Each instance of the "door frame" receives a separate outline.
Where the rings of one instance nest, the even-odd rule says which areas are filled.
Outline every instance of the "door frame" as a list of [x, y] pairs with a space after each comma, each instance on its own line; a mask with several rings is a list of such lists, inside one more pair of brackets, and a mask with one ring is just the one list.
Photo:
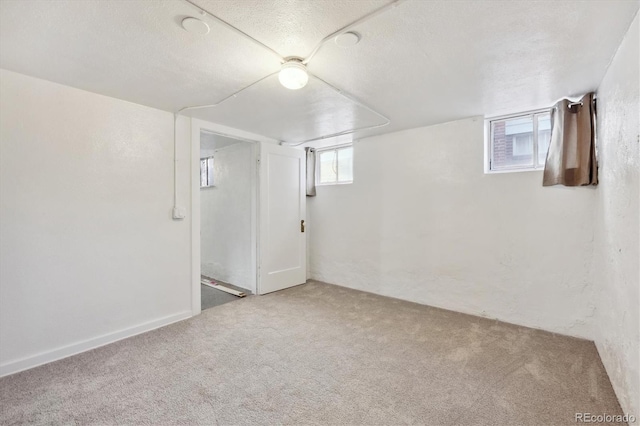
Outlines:
[[200, 135], [201, 131], [252, 143], [255, 165], [253, 169], [252, 190], [252, 210], [251, 215], [252, 227], [252, 263], [254, 280], [253, 287], [249, 290], [258, 295], [259, 267], [259, 244], [260, 226], [259, 219], [260, 187], [259, 164], [261, 143], [270, 143], [277, 144], [277, 141], [259, 135], [195, 118], [191, 118], [191, 151], [190, 155], [191, 185], [191, 277], [192, 284], [191, 293], [192, 315], [197, 315], [201, 313], [201, 239], [200, 235], [201, 229], [200, 173]]

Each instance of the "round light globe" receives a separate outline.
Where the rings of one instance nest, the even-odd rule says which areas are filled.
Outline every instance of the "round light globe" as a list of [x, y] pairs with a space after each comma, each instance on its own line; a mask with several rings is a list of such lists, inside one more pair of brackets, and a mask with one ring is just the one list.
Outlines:
[[290, 60], [282, 65], [281, 71], [279, 73], [279, 82], [286, 88], [292, 90], [296, 90], [304, 87], [308, 83], [309, 77], [305, 66], [299, 60]]

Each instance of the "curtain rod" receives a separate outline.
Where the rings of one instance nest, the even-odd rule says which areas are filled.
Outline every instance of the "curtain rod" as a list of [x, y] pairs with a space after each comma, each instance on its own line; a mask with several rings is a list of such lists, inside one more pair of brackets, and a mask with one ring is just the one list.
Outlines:
[[[572, 107], [578, 105], [583, 106], [583, 102], [581, 99], [580, 101], [572, 102], [567, 103], [568, 107]], [[595, 104], [597, 100], [597, 99], [596, 95], [594, 93], [592, 100], [592, 102]]]

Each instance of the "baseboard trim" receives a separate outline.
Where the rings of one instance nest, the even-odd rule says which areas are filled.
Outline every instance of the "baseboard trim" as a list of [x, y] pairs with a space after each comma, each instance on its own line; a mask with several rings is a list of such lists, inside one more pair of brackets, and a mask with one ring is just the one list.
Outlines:
[[191, 311], [186, 311], [171, 315], [137, 325], [132, 327], [106, 334], [51, 350], [0, 365], [0, 377], [6, 376], [59, 360], [137, 335], [177, 322], [187, 319], [193, 316]]

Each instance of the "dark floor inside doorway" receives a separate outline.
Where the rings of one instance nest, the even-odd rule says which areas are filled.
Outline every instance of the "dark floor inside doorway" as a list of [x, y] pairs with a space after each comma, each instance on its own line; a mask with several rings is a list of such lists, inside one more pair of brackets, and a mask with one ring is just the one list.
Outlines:
[[[201, 284], [201, 309], [204, 310], [230, 302], [241, 300], [241, 298], [223, 291]], [[250, 290], [235, 286], [219, 280], [212, 279], [217, 283], [236, 290], [244, 292], [248, 295], [252, 294]]]

